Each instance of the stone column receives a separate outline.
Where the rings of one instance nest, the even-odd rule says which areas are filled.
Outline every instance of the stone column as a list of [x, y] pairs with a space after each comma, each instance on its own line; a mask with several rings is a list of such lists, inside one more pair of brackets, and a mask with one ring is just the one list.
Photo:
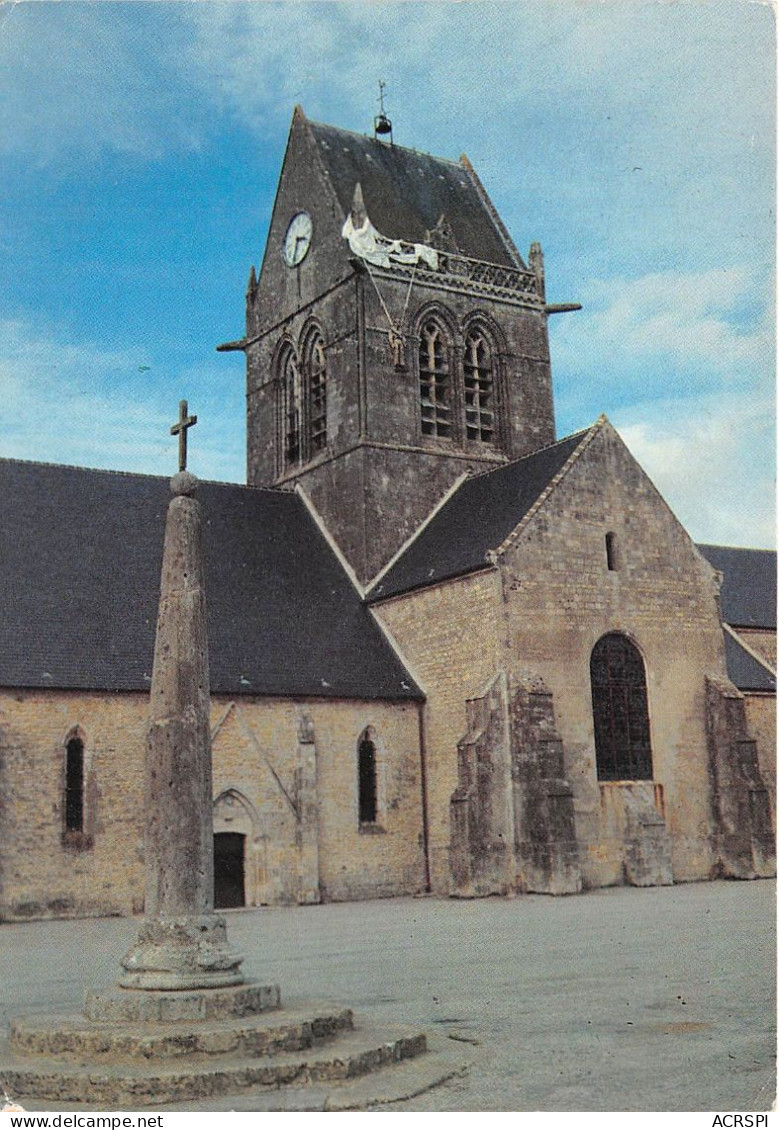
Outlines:
[[128, 989], [173, 990], [228, 986], [242, 982], [241, 958], [228, 951], [225, 920], [213, 910], [213, 852], [212, 777], [209, 708], [209, 681], [200, 507], [194, 496], [198, 480], [184, 470], [171, 479], [173, 497], [168, 508], [152, 680], [146, 766], [146, 893], [145, 918], [136, 942], [122, 962], [125, 972], [119, 984]]

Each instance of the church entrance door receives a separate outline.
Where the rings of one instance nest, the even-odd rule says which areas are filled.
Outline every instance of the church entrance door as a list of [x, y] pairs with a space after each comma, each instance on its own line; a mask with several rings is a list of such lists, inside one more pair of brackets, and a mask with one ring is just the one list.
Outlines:
[[246, 837], [241, 833], [223, 832], [214, 834], [214, 907], [220, 909], [245, 906], [244, 857]]

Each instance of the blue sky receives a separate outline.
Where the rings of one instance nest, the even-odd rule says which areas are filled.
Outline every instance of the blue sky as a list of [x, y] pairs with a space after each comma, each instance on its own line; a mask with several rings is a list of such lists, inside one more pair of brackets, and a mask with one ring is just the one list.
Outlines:
[[545, 251], [549, 301], [582, 301], [584, 311], [550, 319], [559, 435], [583, 427], [605, 411], [693, 536], [701, 541], [770, 546], [774, 536], [774, 184], [775, 32], [773, 7], [745, 0], [502, 0], [495, 2], [310, 3], [20, 1], [0, 4], [0, 234], [0, 455], [163, 474], [174, 469], [175, 445], [166, 434], [183, 396], [201, 420], [191, 440], [191, 468], [204, 478], [244, 479], [244, 375], [241, 354], [216, 355], [215, 344], [242, 336], [245, 285], [251, 263], [259, 265], [293, 105], [300, 101], [309, 117], [368, 133], [376, 107], [377, 80], [384, 79], [397, 142], [453, 159], [467, 152], [523, 254], [536, 239]]

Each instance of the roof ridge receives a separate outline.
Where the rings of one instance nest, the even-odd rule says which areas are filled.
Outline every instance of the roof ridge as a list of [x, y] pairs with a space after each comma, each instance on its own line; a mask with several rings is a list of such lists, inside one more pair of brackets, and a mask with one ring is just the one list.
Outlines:
[[709, 548], [710, 549], [718, 549], [739, 552], [761, 553], [776, 554], [778, 549], [772, 548], [745, 546], [725, 545], [717, 543], [701, 542], [697, 542], [696, 545], [699, 549]]
[[307, 124], [314, 127], [319, 126], [343, 134], [353, 136], [362, 140], [374, 141], [388, 149], [400, 149], [418, 156], [422, 156], [451, 165], [455, 168], [463, 171], [464, 167], [461, 161], [446, 157], [439, 156], [423, 150], [419, 150], [411, 146], [402, 145], [394, 142], [389, 146], [373, 137], [368, 133], [362, 133], [356, 130], [351, 130], [325, 122], [316, 121], [306, 117]]
[[[68, 470], [118, 477], [153, 480], [169, 480], [175, 476], [164, 474], [154, 474], [146, 472], [129, 471], [111, 468], [90, 467], [77, 464], [71, 464], [59, 463], [42, 460], [23, 459], [9, 456], [0, 456], [0, 466], [9, 464], [41, 468], [48, 468], [60, 470]], [[199, 484], [216, 486], [233, 487], [254, 492], [265, 492], [275, 494], [294, 495], [294, 491], [287, 490], [277, 487], [259, 487], [251, 484], [222, 480], [201, 478], [197, 476]]]
[[725, 631], [733, 638], [740, 647], [771, 674], [775, 679], [777, 675], [777, 671], [770, 666], [766, 659], [744, 641], [741, 637], [728, 623], [723, 621], [722, 626]]
[[515, 266], [520, 269], [527, 269], [521, 255], [499, 213], [495, 207], [486, 189], [467, 155], [463, 153], [460, 158], [460, 165], [469, 177], [483, 206], [487, 211], [510, 257], [514, 262]]
[[323, 517], [319, 512], [314, 503], [300, 482], [295, 485], [293, 493], [301, 499], [306, 510], [312, 519], [321, 535], [325, 540], [355, 589], [361, 601], [364, 599], [367, 589], [363, 586], [348, 559], [329, 529]]
[[552, 442], [544, 445], [526, 454], [495, 467], [489, 467], [467, 477], [469, 481], [506, 470], [564, 443], [568, 442], [578, 436], [583, 436], [598, 424], [600, 420], [588, 426]]
[[583, 437], [565, 461], [563, 465], [552, 478], [526, 513], [500, 546], [486, 554], [487, 560], [493, 563], [507, 551], [565, 476], [607, 421], [607, 417], [603, 413], [594, 424], [581, 432], [565, 438], [569, 440], [579, 435]]
[[387, 562], [366, 585], [365, 590], [366, 597], [370, 597], [383, 578], [402, 557], [437, 515], [457, 493], [462, 485], [470, 479], [479, 476], [469, 476], [467, 472], [463, 472], [455, 481], [448, 490], [443, 493], [424, 518], [416, 527]]

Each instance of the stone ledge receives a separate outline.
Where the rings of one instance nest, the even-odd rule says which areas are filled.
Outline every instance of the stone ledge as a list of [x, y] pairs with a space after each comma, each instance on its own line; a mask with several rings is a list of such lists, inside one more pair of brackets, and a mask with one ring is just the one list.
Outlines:
[[281, 1007], [280, 989], [278, 985], [261, 985], [254, 981], [228, 987], [185, 991], [159, 991], [128, 989], [113, 987], [103, 990], [91, 990], [86, 993], [84, 1013], [87, 1019], [97, 1022], [162, 1022], [215, 1019], [250, 1015]]
[[[473, 1062], [464, 1055], [461, 1047], [454, 1046], [439, 1036], [429, 1037], [429, 1050], [424, 1054], [386, 1066], [381, 1071], [340, 1082], [307, 1086], [292, 1085], [280, 1088], [251, 1089], [210, 1097], [204, 1101], [191, 1100], [156, 1104], [155, 1109], [161, 1112], [304, 1112], [353, 1111], [392, 1108], [392, 1104], [411, 1099], [466, 1073]], [[64, 1112], [75, 1111], [123, 1109], [113, 1106], [57, 1102], [56, 1110]], [[52, 1109], [51, 1105], [35, 1099], [24, 1101], [25, 1109], [32, 1112]]]
[[213, 1057], [229, 1055], [270, 1056], [311, 1047], [314, 1043], [353, 1029], [351, 1009], [311, 1003], [302, 1008], [271, 1011], [259, 1016], [163, 1024], [96, 1023], [80, 1016], [44, 1015], [13, 1020], [9, 1044], [16, 1055], [27, 1057], [43, 1057], [68, 1063], [77, 1059], [99, 1064], [111, 1059], [135, 1060], [174, 1059], [195, 1054]]
[[349, 1033], [333, 1043], [300, 1053], [258, 1058], [236, 1057], [215, 1062], [207, 1056], [189, 1056], [184, 1062], [162, 1066], [147, 1064], [67, 1064], [51, 1060], [30, 1060], [14, 1055], [4, 1040], [0, 1046], [0, 1073], [8, 1094], [23, 1105], [26, 1098], [45, 1098], [50, 1105], [62, 1102], [87, 1103], [104, 1111], [115, 1105], [133, 1110], [141, 1106], [201, 1099], [241, 1092], [253, 1088], [275, 1089], [292, 1084], [303, 1087], [352, 1079], [426, 1052], [426, 1037], [422, 1033], [390, 1035], [387, 1030], [366, 1029]]

